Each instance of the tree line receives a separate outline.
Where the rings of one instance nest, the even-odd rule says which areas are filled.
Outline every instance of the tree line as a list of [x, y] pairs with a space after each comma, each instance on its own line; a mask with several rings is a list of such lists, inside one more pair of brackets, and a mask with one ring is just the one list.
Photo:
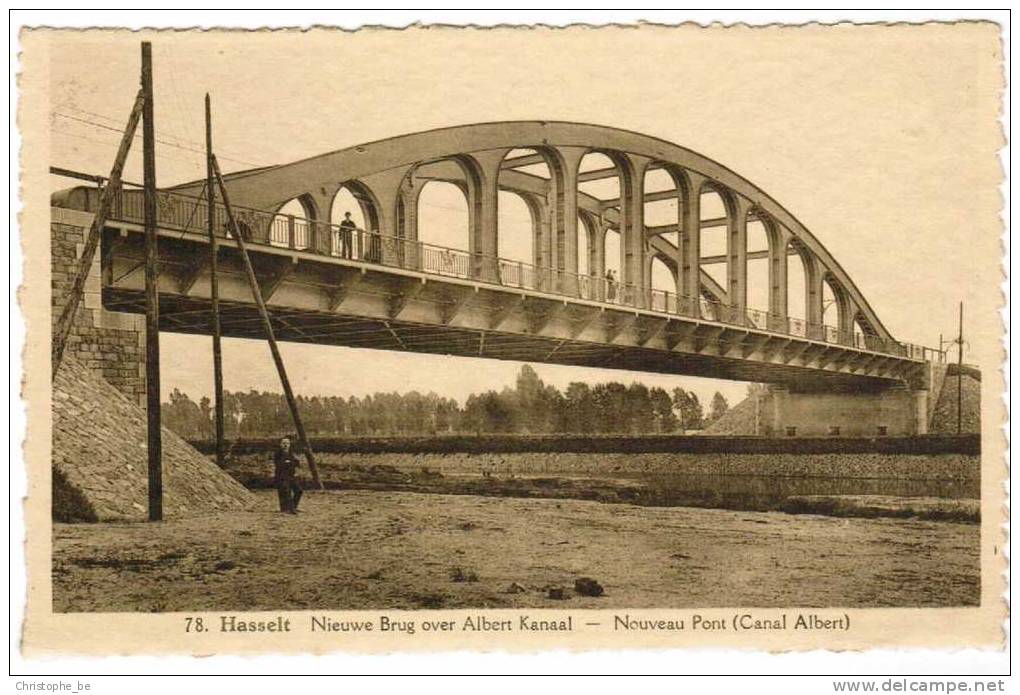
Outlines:
[[[531, 365], [523, 365], [512, 388], [469, 395], [463, 406], [453, 399], [430, 393], [379, 393], [363, 396], [297, 396], [299, 410], [308, 436], [421, 436], [451, 434], [668, 434], [700, 429], [726, 412], [730, 406], [720, 392], [714, 393], [707, 415], [696, 394], [678, 387], [670, 393], [664, 389], [640, 384], [571, 382], [564, 391], [543, 382]], [[225, 434], [228, 439], [281, 436], [294, 430], [283, 394], [253, 390], [245, 392], [224, 392]], [[196, 402], [176, 387], [162, 408], [163, 424], [187, 439], [205, 439], [214, 437], [212, 403], [207, 396]]]

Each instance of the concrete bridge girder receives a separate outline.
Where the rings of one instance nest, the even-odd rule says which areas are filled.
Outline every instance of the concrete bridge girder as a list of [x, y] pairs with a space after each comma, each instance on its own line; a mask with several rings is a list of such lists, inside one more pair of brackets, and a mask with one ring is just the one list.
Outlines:
[[[876, 363], [874, 355], [843, 346], [831, 346], [739, 327], [659, 314], [631, 307], [615, 307], [457, 278], [438, 278], [411, 271], [322, 258], [306, 251], [264, 247], [252, 249], [253, 262], [271, 278], [262, 288], [282, 340], [454, 354], [689, 374], [822, 388], [880, 389], [909, 377], [914, 363], [890, 357]], [[161, 238], [161, 316], [165, 330], [198, 333], [209, 331], [207, 269], [182, 293], [178, 275], [182, 268], [194, 266], [202, 236], [172, 232]], [[143, 251], [141, 231], [129, 229], [106, 257], [104, 299], [110, 310], [137, 311], [142, 310], [144, 279], [139, 267]], [[228, 240], [221, 245], [220, 280], [223, 331], [226, 336], [260, 337], [261, 329], [236, 250]], [[802, 347], [789, 353], [765, 347], [771, 340], [787, 340]], [[819, 350], [829, 351], [840, 359], [818, 365]]]

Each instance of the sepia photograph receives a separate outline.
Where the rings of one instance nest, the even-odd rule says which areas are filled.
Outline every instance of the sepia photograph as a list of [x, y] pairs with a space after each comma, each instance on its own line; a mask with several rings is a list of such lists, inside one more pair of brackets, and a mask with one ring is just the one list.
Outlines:
[[[325, 649], [363, 648], [362, 638], [435, 639], [422, 632], [477, 633], [496, 646], [540, 632], [546, 640], [713, 639], [750, 647], [767, 638], [794, 650], [872, 644], [884, 620], [928, 625], [925, 635], [902, 632], [902, 644], [988, 645], [1001, 639], [1003, 447], [999, 115], [1002, 63], [998, 24], [725, 27], [415, 28], [260, 32], [25, 29], [20, 124], [37, 132], [26, 188], [35, 198], [23, 301], [39, 308], [30, 318], [27, 389], [38, 389], [29, 497], [36, 510], [38, 620], [164, 619], [164, 629], [131, 633], [147, 651], [223, 635], [300, 633]], [[72, 646], [49, 626], [35, 633], [35, 644]]]

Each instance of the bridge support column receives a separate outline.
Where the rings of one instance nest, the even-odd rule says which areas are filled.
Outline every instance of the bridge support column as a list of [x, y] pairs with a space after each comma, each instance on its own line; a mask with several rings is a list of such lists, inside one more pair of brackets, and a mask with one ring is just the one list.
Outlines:
[[823, 302], [824, 298], [823, 285], [823, 274], [818, 260], [808, 252], [805, 256], [805, 309], [807, 328], [807, 338], [821, 341], [824, 337]]
[[555, 235], [553, 227], [553, 215], [550, 205], [547, 200], [538, 199], [535, 204], [533, 218], [533, 232], [535, 236], [536, 249], [534, 267], [534, 289], [543, 290], [549, 290], [553, 288], [553, 268], [555, 264]]
[[789, 333], [788, 316], [788, 256], [787, 251], [790, 235], [786, 229], [777, 225], [770, 230], [769, 239], [769, 263], [768, 267], [769, 281], [769, 328], [773, 331], [783, 333]]
[[419, 215], [418, 202], [421, 191], [425, 183], [410, 176], [405, 181], [400, 190], [400, 202], [402, 214], [399, 219], [398, 236], [402, 239], [403, 253], [403, 267], [417, 270], [421, 270], [421, 254], [418, 242], [418, 221]]
[[552, 225], [558, 238], [554, 243], [556, 248], [556, 258], [555, 269], [563, 271], [558, 285], [561, 292], [576, 295], [579, 289], [577, 280], [578, 264], [578, 174], [580, 163], [586, 153], [586, 148], [570, 147], [561, 147], [556, 149], [559, 160], [557, 167], [561, 169], [560, 176], [554, 171], [550, 172], [555, 183], [550, 187], [550, 197], [555, 196], [555, 200], [550, 200], [548, 204], [552, 215]]
[[647, 241], [645, 237], [643, 216], [644, 208], [644, 183], [645, 173], [651, 160], [647, 158], [633, 155], [625, 155], [617, 165], [620, 170], [621, 216], [621, 280], [635, 295], [629, 303], [639, 307], [647, 306], [650, 284], [645, 275]]
[[605, 243], [608, 226], [604, 219], [600, 217], [594, 228], [592, 238], [593, 247], [591, 256], [592, 262], [590, 273], [595, 278], [595, 297], [602, 302], [606, 300], [606, 274]]
[[728, 227], [727, 246], [727, 261], [728, 295], [732, 322], [745, 325], [747, 318], [747, 216], [751, 202], [734, 194]]
[[[308, 248], [322, 254], [330, 255], [332, 251], [333, 236], [330, 221], [332, 201], [338, 189], [333, 191], [332, 195], [324, 189], [315, 193], [309, 194], [311, 211], [314, 217], [307, 218], [308, 230]], [[306, 207], [306, 213], [310, 212]]]
[[696, 172], [688, 170], [686, 174], [688, 193], [682, 209], [682, 221], [680, 233], [680, 254], [681, 258], [680, 273], [683, 290], [680, 299], [681, 313], [695, 317], [700, 316], [701, 281], [700, 276], [700, 258], [701, 190], [707, 178]]
[[[366, 250], [362, 252], [366, 260], [376, 260], [391, 265], [398, 265], [399, 257], [399, 239], [397, 221], [397, 203], [402, 185], [411, 169], [411, 166], [404, 166], [363, 177], [360, 182], [371, 194], [374, 199], [372, 203], [377, 220], [376, 228], [367, 229], [371, 233], [366, 241]], [[371, 226], [371, 222], [366, 215], [366, 226]]]
[[477, 193], [479, 199], [471, 204], [477, 213], [472, 234], [474, 240], [472, 251], [475, 256], [475, 266], [478, 278], [488, 282], [499, 282], [498, 255], [498, 181], [500, 166], [509, 149], [500, 149], [475, 153], [471, 155], [478, 164], [480, 179], [480, 185]]
[[841, 289], [837, 296], [839, 312], [838, 318], [839, 338], [842, 345], [854, 345], [854, 327], [853, 325], [854, 317], [859, 310], [858, 306], [845, 290]]

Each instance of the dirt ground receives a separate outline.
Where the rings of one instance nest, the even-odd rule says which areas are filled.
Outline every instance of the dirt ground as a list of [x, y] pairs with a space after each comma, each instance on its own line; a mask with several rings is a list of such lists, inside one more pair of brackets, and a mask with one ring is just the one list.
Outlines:
[[[504, 498], [357, 490], [307, 493], [299, 516], [278, 514], [274, 491], [259, 491], [253, 511], [154, 523], [54, 524], [54, 611], [154, 611], [502, 607], [593, 608], [767, 606], [831, 607], [976, 605], [979, 601], [979, 525], [897, 519], [863, 519], [675, 507], [644, 507], [573, 500]], [[606, 590], [602, 597], [581, 596], [572, 591], [576, 578], [595, 578]], [[565, 599], [549, 598], [551, 587], [566, 587]]]

